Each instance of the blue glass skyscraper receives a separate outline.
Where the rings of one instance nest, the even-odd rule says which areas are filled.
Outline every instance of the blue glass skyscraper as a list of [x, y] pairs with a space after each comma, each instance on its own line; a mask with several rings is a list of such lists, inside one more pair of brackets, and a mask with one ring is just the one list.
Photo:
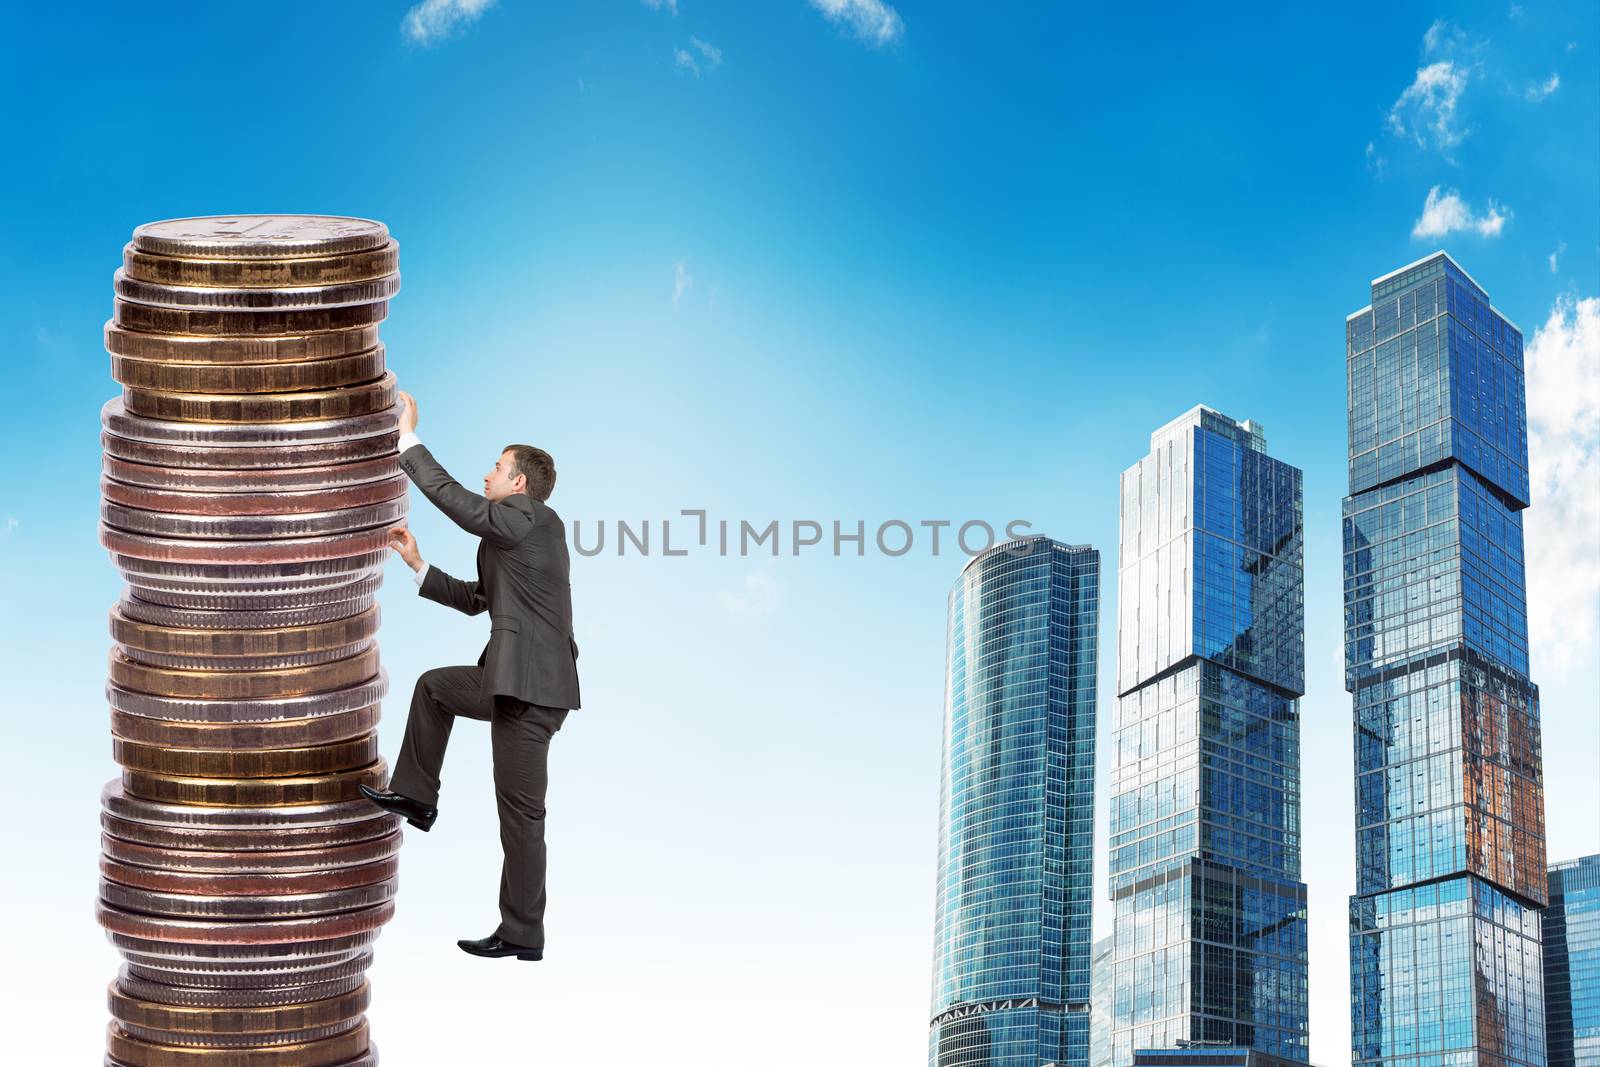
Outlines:
[[1092, 862], [1099, 556], [1095, 550], [1032, 536], [1002, 543], [968, 561], [949, 596], [946, 697], [929, 1063], [933, 1067], [1087, 1067], [1091, 956]]
[[1454, 260], [1440, 252], [1372, 281], [1370, 304], [1347, 318], [1350, 491], [1343, 508], [1346, 687], [1354, 697], [1358, 889], [1350, 904], [1353, 1063], [1375, 1067], [1543, 1067], [1546, 1061], [1539, 909], [1546, 901], [1541, 745], [1536, 688], [1529, 679], [1521, 512], [1529, 503], [1522, 336]]
[[1114, 910], [1112, 1064], [1129, 1067], [1137, 1050], [1176, 1048], [1185, 1041], [1252, 1050], [1257, 1061], [1308, 1059], [1306, 888], [1300, 880], [1299, 698], [1304, 688], [1302, 477], [1299, 470], [1268, 455], [1260, 427], [1198, 406], [1152, 434], [1150, 454], [1121, 475], [1118, 685], [1110, 823], [1110, 893]]
[[1542, 916], [1542, 926], [1549, 1067], [1595, 1067], [1600, 1064], [1600, 854], [1549, 866], [1549, 904]]

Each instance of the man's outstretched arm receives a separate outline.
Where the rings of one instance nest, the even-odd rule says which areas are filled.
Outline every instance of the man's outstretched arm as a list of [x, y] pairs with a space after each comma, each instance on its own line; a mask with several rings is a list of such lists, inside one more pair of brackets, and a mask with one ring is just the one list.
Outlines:
[[414, 580], [419, 587], [421, 595], [469, 615], [479, 614], [487, 609], [487, 600], [482, 591], [481, 579], [469, 583], [451, 576], [423, 560], [416, 542], [408, 527], [402, 525], [390, 530], [390, 545], [414, 571]]
[[413, 482], [434, 505], [461, 528], [500, 547], [509, 547], [522, 541], [530, 532], [534, 521], [529, 515], [508, 505], [491, 502], [485, 497], [467, 490], [450, 476], [411, 431], [400, 437], [401, 465]]

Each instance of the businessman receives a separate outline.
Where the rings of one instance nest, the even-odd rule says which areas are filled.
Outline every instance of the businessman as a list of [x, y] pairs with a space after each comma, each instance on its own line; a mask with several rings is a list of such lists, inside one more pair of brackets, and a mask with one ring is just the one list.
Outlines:
[[403, 526], [391, 530], [391, 546], [412, 568], [422, 596], [470, 615], [490, 613], [489, 641], [476, 666], [442, 666], [422, 673], [414, 690], [402, 746], [387, 790], [361, 789], [372, 802], [426, 832], [436, 820], [442, 762], [455, 718], [462, 716], [489, 722], [503, 861], [499, 900], [501, 925], [487, 938], [457, 941], [462, 950], [478, 956], [542, 960], [546, 895], [545, 806], [548, 746], [572, 709], [578, 708], [577, 647], [572, 635], [568, 553], [562, 519], [546, 503], [557, 476], [549, 453], [526, 445], [507, 445], [484, 480], [482, 496], [465, 489], [448, 474], [416, 436], [418, 409], [414, 398], [401, 391], [400, 464], [417, 488], [456, 525], [481, 539], [477, 555], [478, 580], [462, 581], [425, 562], [409, 529]]

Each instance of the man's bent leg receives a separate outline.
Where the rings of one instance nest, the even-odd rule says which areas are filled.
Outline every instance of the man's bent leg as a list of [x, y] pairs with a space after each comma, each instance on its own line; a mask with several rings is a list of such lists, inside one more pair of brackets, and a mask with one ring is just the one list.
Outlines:
[[495, 782], [503, 855], [502, 879], [499, 899], [502, 921], [495, 934], [511, 944], [542, 948], [544, 944], [543, 918], [546, 901], [545, 801], [549, 742], [568, 716], [568, 710], [529, 704], [502, 696], [496, 698], [491, 724]]
[[482, 692], [482, 668], [475, 666], [448, 666], [428, 670], [419, 677], [414, 691], [402, 744], [388, 788], [394, 792], [432, 807], [437, 806], [440, 783], [439, 775], [455, 716], [461, 715], [480, 720], [489, 720], [492, 705]]

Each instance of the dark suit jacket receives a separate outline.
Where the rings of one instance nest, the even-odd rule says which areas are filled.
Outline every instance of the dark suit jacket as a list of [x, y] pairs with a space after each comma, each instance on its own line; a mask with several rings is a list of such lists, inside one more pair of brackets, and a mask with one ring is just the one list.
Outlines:
[[400, 455], [400, 465], [423, 494], [459, 527], [481, 538], [477, 559], [478, 580], [466, 583], [430, 564], [419, 594], [473, 616], [488, 610], [491, 617], [490, 639], [478, 662], [484, 670], [484, 692], [556, 708], [577, 709], [580, 705], [576, 667], [577, 647], [572, 635], [569, 560], [563, 521], [551, 507], [520, 492], [496, 503], [459, 485], [422, 444], [413, 445]]

